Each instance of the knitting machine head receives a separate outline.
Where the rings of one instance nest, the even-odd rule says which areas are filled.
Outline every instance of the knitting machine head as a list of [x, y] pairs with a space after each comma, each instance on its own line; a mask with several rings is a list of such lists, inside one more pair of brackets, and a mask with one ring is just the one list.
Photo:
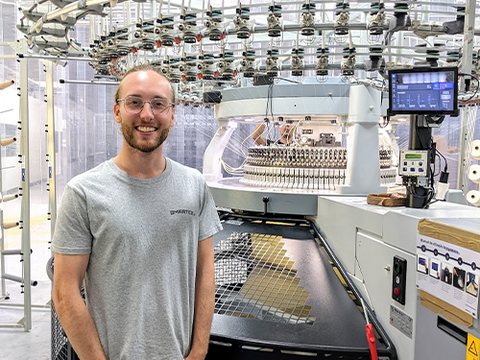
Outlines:
[[[211, 187], [248, 192], [270, 192], [314, 195], [334, 193], [365, 193], [381, 190], [383, 184], [395, 181], [397, 172], [391, 148], [380, 147], [378, 125], [382, 112], [379, 92], [361, 85], [350, 85], [339, 80], [320, 84], [289, 84], [274, 86], [269, 85], [223, 90], [220, 102], [215, 105], [215, 116], [219, 122], [219, 129], [205, 153], [203, 171]], [[223, 150], [230, 144], [233, 133], [241, 125], [250, 126], [248, 134], [243, 141], [237, 138], [232, 143], [246, 145], [244, 163], [236, 168], [222, 160]]]

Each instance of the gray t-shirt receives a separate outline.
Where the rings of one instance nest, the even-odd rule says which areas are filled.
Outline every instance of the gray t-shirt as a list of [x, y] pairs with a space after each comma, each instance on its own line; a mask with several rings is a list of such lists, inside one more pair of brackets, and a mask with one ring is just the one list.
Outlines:
[[202, 176], [199, 172], [168, 159], [166, 169], [160, 176], [149, 179], [134, 178], [119, 169], [112, 160], [106, 161], [95, 168], [72, 179], [66, 187], [59, 210], [52, 246], [54, 252], [64, 254], [90, 254], [85, 280], [87, 306], [93, 318], [107, 358], [113, 360], [130, 359], [168, 360], [184, 358], [190, 351], [194, 310], [194, 293], [198, 242], [211, 236], [222, 229], [211, 194]]

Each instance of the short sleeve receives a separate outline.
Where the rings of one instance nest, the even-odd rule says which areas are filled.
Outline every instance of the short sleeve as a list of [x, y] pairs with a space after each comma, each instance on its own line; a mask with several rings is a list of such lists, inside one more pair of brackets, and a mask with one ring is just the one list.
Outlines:
[[59, 209], [55, 227], [55, 230], [52, 242], [52, 250], [57, 253], [74, 255], [89, 254], [91, 251], [93, 237], [90, 230], [86, 197], [84, 193], [67, 185], [65, 189]]
[[210, 191], [205, 181], [203, 181], [203, 194], [202, 209], [200, 215], [199, 237], [199, 241], [203, 240], [212, 236], [216, 233], [222, 230], [222, 227], [214, 201]]

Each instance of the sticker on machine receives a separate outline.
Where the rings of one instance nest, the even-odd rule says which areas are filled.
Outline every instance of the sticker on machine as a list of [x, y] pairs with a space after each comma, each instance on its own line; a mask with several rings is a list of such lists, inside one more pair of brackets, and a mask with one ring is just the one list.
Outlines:
[[469, 333], [467, 337], [466, 359], [467, 360], [479, 360], [480, 346], [480, 339], [477, 338]]
[[441, 299], [478, 319], [478, 302], [480, 271], [480, 253], [443, 241], [422, 235], [418, 235], [417, 240], [416, 281], [417, 288], [437, 297]]

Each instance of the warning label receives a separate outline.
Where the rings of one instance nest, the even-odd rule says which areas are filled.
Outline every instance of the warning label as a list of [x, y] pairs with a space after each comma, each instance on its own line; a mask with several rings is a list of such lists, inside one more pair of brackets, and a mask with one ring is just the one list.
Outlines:
[[466, 351], [466, 360], [479, 360], [480, 340], [470, 334], [468, 334], [467, 344]]

